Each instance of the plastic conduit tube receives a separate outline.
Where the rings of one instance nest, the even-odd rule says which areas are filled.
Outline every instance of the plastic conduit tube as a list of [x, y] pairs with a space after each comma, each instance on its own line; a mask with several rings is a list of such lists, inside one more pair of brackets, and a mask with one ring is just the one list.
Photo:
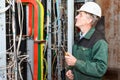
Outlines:
[[[44, 10], [43, 6], [39, 0], [36, 0], [38, 4], [39, 9], [38, 13], [39, 11], [38, 18], [38, 38], [39, 40], [43, 40], [43, 32], [44, 34], [43, 30], [44, 18]], [[44, 69], [43, 60], [43, 44], [42, 43], [38, 45], [38, 80], [43, 80], [43, 67]]]
[[[38, 36], [38, 6], [35, 0], [21, 0], [21, 2], [26, 3], [32, 4], [34, 8], [34, 41], [37, 40]], [[38, 80], [38, 70], [35, 69], [38, 69], [38, 43], [34, 43], [34, 69], [33, 76], [34, 80]], [[32, 28], [30, 25], [29, 30], [30, 28], [32, 32]], [[30, 32], [30, 34], [31, 34], [31, 33]]]

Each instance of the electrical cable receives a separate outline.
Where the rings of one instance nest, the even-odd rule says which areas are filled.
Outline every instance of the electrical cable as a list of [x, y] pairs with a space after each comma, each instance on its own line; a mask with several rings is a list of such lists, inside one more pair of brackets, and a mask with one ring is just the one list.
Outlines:
[[[19, 52], [19, 50], [22, 38], [23, 27], [23, 23], [24, 13], [23, 15], [24, 11], [23, 13], [23, 7], [21, 1], [21, 0], [18, 1], [20, 2], [17, 2], [18, 16], [18, 20], [19, 24], [20, 32], [19, 38], [17, 46], [17, 56], [20, 55]], [[20, 66], [22, 61], [21, 60], [18, 64], [18, 69], [19, 75], [21, 79], [22, 80], [23, 80], [23, 78], [21, 72]], [[23, 58], [23, 60], [27, 58], [27, 54], [25, 58]]]
[[[14, 78], [17, 79], [18, 75], [18, 71], [17, 73], [18, 69], [17, 57], [16, 48], [16, 31], [15, 18], [15, 0], [13, 0], [11, 1], [12, 5], [12, 27], [13, 37], [13, 41], [14, 49], [13, 47], [14, 53], [13, 57], [14, 56], [13, 60], [14, 62], [14, 69], [17, 71], [14, 72], [15, 74]], [[13, 77], [13, 76], [12, 75], [12, 77]]]
[[0, 9], [0, 13], [4, 13], [5, 12], [11, 7], [11, 2], [8, 6], [2, 9]]
[[[23, 18], [24, 16], [23, 11], [23, 7], [21, 1], [22, 0], [19, 0], [18, 4], [17, 2], [18, 14], [18, 18], [20, 30], [20, 33], [17, 47], [17, 55], [18, 55], [21, 42], [22, 38], [23, 25]], [[22, 13], [22, 14], [21, 15], [21, 13]]]
[[[8, 15], [9, 13], [8, 18], [8, 34], [11, 34], [11, 22], [12, 18], [11, 20], [12, 13], [11, 15], [11, 10], [9, 8]], [[8, 36], [9, 44], [8, 42], [9, 46], [11, 46], [13, 45], [11, 38], [11, 36]], [[12, 48], [9, 50], [12, 51]], [[8, 3], [9, 3], [10, 2], [8, 2]], [[7, 34], [6, 35], [7, 37]], [[8, 0], [7, 0], [7, 1], [8, 1]]]
[[45, 56], [45, 54], [46, 50], [47, 52], [48, 42], [49, 34], [49, 30], [50, 22], [49, 24], [50, 20], [49, 22], [50, 18], [50, 11], [48, 11], [47, 16], [47, 24], [46, 22], [47, 29], [46, 38], [46, 42], [44, 46], [44, 52], [43, 52]]
[[[19, 3], [17, 4], [18, 12], [18, 18], [20, 30], [20, 34], [17, 46], [17, 50], [16, 47], [16, 34], [15, 30], [16, 32], [15, 23], [15, 8], [14, 1], [8, 0], [10, 1], [7, 0], [7, 1], [9, 4], [6, 8], [1, 11], [1, 12], [5, 12], [6, 11], [12, 6], [13, 10], [12, 8], [12, 21], [13, 25], [12, 25], [13, 39], [13, 45], [11, 46], [10, 47], [10, 48], [5, 51], [2, 52], [6, 52], [8, 54], [11, 52], [7, 52], [7, 51], [12, 49], [14, 45], [14, 53], [15, 54], [17, 55], [14, 55], [13, 54], [12, 61], [14, 63], [11, 64], [10, 62], [9, 65], [6, 67], [4, 67], [0, 68], [0, 69], [4, 69], [2, 68], [6, 69], [7, 67], [7, 69], [11, 68], [11, 70], [16, 69], [17, 70], [16, 67], [17, 69], [17, 66], [19, 67], [19, 74], [22, 74], [21, 73], [20, 68], [21, 67], [17, 65], [15, 64], [17, 64], [17, 60], [19, 51], [19, 49], [21, 42], [22, 38], [23, 24], [23, 16], [24, 18], [23, 13], [23, 7], [21, 3]], [[15, 79], [17, 79], [17, 76], [14, 76]], [[21, 75], [20, 76], [21, 80], [22, 79]], [[14, 73], [17, 74], [17, 72]], [[11, 80], [13, 78], [12, 76]], [[19, 56], [22, 57], [24, 56]], [[0, 53], [2, 53], [1, 51]], [[13, 72], [12, 74], [14, 74]], [[10, 18], [10, 15], [9, 16]], [[9, 25], [10, 27], [10, 24]], [[10, 37], [9, 38], [10, 40]], [[20, 63], [21, 65], [21, 62]], [[13, 69], [12, 68], [13, 66]]]
[[33, 80], [33, 73], [30, 63], [28, 61], [27, 59], [27, 61], [30, 71], [32, 78], [32, 80]]
[[[59, 54], [55, 53], [56, 55], [54, 57], [52, 62], [52, 72], [55, 72], [53, 71], [53, 67], [54, 67], [55, 59], [57, 58], [57, 55]], [[53, 74], [53, 73], [52, 73]]]
[[3, 53], [5, 53], [13, 48], [13, 44], [10, 48], [5, 51], [0, 52], [0, 54]]
[[0, 67], [0, 70], [8, 69], [13, 67], [15, 63], [14, 60], [12, 63], [11, 61], [11, 65], [10, 63], [7, 67]]
[[45, 62], [46, 70], [44, 77], [44, 80], [48, 80], [46, 78], [48, 71], [47, 73], [48, 69], [48, 64], [46, 59], [44, 57], [43, 60]]
[[23, 80], [22, 73], [21, 75], [21, 70], [20, 66], [23, 61], [24, 60], [28, 58], [30, 56], [26, 55], [26, 57], [22, 58], [18, 64], [19, 70], [19, 75], [21, 79], [22, 80]]

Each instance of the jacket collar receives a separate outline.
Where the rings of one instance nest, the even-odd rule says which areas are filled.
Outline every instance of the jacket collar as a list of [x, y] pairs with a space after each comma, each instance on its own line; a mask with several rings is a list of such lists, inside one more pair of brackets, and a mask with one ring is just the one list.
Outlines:
[[84, 37], [84, 38], [89, 39], [90, 39], [90, 38], [94, 32], [95, 31], [95, 27], [92, 27], [86, 34]]

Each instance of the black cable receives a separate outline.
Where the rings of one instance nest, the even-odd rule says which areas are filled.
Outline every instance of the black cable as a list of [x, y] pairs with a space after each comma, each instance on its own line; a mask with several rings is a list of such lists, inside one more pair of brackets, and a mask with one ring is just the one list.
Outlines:
[[29, 62], [27, 61], [29, 68], [31, 73], [32, 79], [33, 80], [33, 74], [31, 66]]

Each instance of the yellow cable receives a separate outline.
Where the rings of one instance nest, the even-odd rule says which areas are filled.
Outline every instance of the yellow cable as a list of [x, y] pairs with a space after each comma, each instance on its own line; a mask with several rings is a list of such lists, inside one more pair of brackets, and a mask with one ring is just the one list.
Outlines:
[[[40, 37], [41, 35], [40, 39], [43, 40], [43, 38], [44, 34], [43, 36], [44, 30], [43, 32], [44, 28], [43, 30], [44, 25], [43, 27], [44, 21], [44, 9], [42, 3], [38, 0], [36, 0], [39, 5], [40, 5], [40, 11], [41, 9], [40, 13], [41, 11], [41, 17], [40, 22], [41, 20], [41, 27], [40, 25], [41, 29], [42, 30], [40, 30], [41, 32]], [[41, 53], [40, 51], [41, 59], [41, 80], [43, 80], [43, 71], [44, 67], [43, 62], [43, 54], [44, 56], [43, 51], [44, 47], [43, 43], [41, 44], [40, 45], [41, 49], [40, 47], [41, 51], [40, 49]]]

